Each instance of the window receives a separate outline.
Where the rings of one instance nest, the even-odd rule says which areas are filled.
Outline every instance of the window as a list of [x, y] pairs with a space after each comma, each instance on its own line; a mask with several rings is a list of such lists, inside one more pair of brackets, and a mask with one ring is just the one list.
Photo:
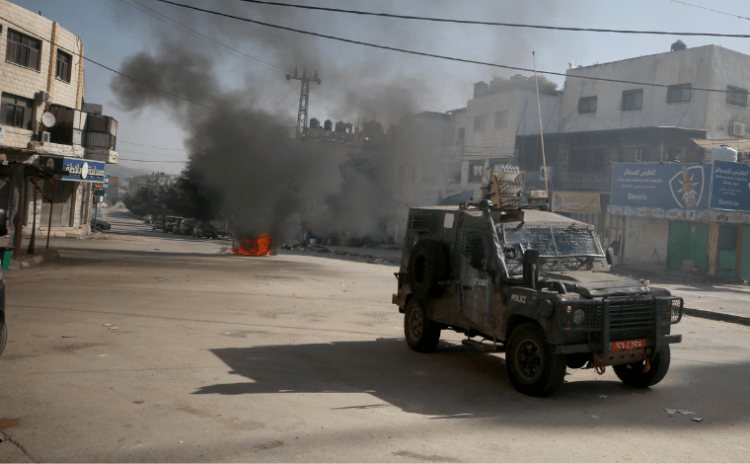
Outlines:
[[456, 145], [462, 145], [464, 144], [465, 134], [465, 128], [459, 128], [457, 134], [457, 140]]
[[57, 58], [56, 77], [61, 80], [69, 83], [71, 80], [71, 70], [72, 56], [64, 52], [57, 50]]
[[486, 126], [486, 115], [479, 115], [481, 116], [476, 116], [474, 120], [474, 130], [477, 131], [484, 130]]
[[747, 107], [748, 90], [736, 87], [731, 86], [727, 86], [727, 97], [726, 102], [729, 104], [742, 107]]
[[6, 61], [12, 62], [38, 71], [40, 68], [40, 56], [41, 42], [28, 36], [8, 29], [8, 40], [6, 52]]
[[674, 103], [687, 102], [691, 100], [692, 84], [680, 84], [678, 85], [673, 85], [668, 87], [667, 96], [667, 103]]
[[473, 183], [483, 182], [484, 166], [484, 161], [473, 161], [469, 163], [469, 177], [468, 182]]
[[622, 95], [622, 99], [621, 110], [625, 111], [628, 110], [636, 110], [642, 108], [643, 94], [643, 90], [641, 89], [634, 90], [624, 91]]
[[33, 102], [28, 99], [4, 93], [2, 95], [0, 110], [0, 122], [6, 125], [31, 130], [31, 125]]
[[496, 112], [495, 117], [495, 127], [503, 127], [508, 125], [508, 112], [506, 111], [499, 111], [501, 112]]
[[583, 97], [579, 98], [578, 109], [578, 113], [595, 113], [597, 108], [597, 96], [592, 96], [590, 97]]

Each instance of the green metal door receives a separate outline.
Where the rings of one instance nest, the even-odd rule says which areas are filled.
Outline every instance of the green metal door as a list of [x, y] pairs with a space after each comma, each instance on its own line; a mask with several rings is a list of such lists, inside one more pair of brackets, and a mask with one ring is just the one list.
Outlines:
[[670, 269], [692, 270], [693, 266], [700, 272], [705, 274], [706, 270], [708, 237], [708, 225], [695, 223], [671, 222], [670, 227], [669, 250], [669, 265]]
[[750, 226], [745, 225], [743, 228], [743, 232], [741, 256], [741, 265], [740, 276], [744, 279], [750, 279]]
[[718, 270], [717, 275], [721, 277], [734, 277], [736, 272], [736, 262], [738, 231], [738, 227], [734, 225], [722, 225], [720, 227], [718, 249]]

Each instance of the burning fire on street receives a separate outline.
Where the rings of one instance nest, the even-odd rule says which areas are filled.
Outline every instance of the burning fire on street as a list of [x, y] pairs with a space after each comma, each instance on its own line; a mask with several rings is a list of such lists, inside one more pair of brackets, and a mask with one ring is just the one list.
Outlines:
[[232, 249], [232, 254], [235, 254], [247, 256], [267, 256], [272, 254], [272, 241], [270, 235], [265, 234], [256, 238], [250, 239], [244, 239], [239, 242], [239, 245]]

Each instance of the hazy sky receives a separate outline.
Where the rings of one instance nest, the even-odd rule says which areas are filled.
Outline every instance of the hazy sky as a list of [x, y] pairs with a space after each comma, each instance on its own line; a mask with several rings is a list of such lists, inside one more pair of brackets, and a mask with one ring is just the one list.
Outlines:
[[[241, 95], [269, 113], [285, 116], [291, 126], [295, 125], [300, 83], [285, 81], [285, 74], [296, 67], [319, 71], [323, 84], [311, 86], [309, 117], [356, 122], [358, 117], [394, 123], [404, 111], [446, 111], [464, 106], [476, 81], [515, 74], [500, 69], [411, 56], [306, 36], [190, 11], [151, 0], [12, 0], [16, 4], [51, 19], [81, 38], [85, 46], [85, 56], [118, 70], [128, 56], [143, 52], [157, 56], [176, 44], [206, 58], [223, 88]], [[669, 51], [671, 43], [680, 38], [690, 47], [715, 43], [750, 55], [750, 39], [735, 39], [542, 31], [430, 23], [317, 12], [245, 3], [238, 0], [179, 0], [181, 3], [291, 27], [385, 45], [520, 67], [532, 67], [532, 50], [536, 51], [538, 69], [564, 73], [573, 58], [577, 65], [588, 65]], [[426, 16], [580, 27], [735, 33], [748, 33], [749, 20], [689, 6], [685, 3], [750, 18], [750, 2], [733, 0], [632, 0], [628, 2], [607, 0], [389, 0], [351, 1], [305, 0], [304, 4]], [[150, 171], [180, 172], [187, 155], [184, 142], [188, 135], [167, 107], [153, 106], [146, 110], [127, 111], [109, 88], [114, 74], [87, 61], [85, 98], [88, 102], [105, 104], [105, 113], [118, 119], [118, 150], [122, 165]], [[186, 31], [163, 17], [171, 19], [207, 37]], [[138, 146], [134, 144], [172, 148], [168, 150]], [[564, 80], [551, 76], [561, 88]], [[125, 160], [171, 161], [160, 163]], [[199, 99], [194, 95], [181, 95], [188, 99]]]

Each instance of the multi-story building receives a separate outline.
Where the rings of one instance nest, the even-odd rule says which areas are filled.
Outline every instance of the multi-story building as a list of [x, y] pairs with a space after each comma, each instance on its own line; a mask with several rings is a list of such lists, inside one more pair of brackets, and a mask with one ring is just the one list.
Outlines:
[[117, 121], [101, 114], [101, 105], [83, 104], [84, 87], [83, 44], [78, 37], [52, 21], [4, 0], [0, 0], [0, 57], [6, 57], [0, 63], [0, 90], [2, 101], [0, 116], [0, 172], [7, 179], [0, 192], [0, 207], [5, 208], [13, 218], [12, 225], [19, 221], [28, 228], [24, 233], [31, 233], [32, 224], [36, 224], [38, 232], [46, 233], [50, 222], [53, 235], [90, 233], [89, 218], [92, 201], [93, 185], [104, 181], [106, 163], [117, 163], [116, 145]]
[[[598, 226], [605, 246], [615, 244], [620, 246], [622, 263], [662, 269], [686, 269], [716, 275], [750, 275], [727, 254], [736, 252], [738, 262], [746, 258], [739, 252], [750, 214], [743, 210], [744, 201], [736, 201], [737, 205], [722, 207], [717, 201], [725, 201], [728, 194], [713, 187], [722, 176], [705, 163], [711, 162], [711, 148], [726, 144], [740, 151], [740, 162], [750, 147], [746, 132], [750, 119], [747, 105], [750, 86], [750, 56], [715, 45], [688, 48], [679, 40], [669, 52], [568, 70], [564, 91], [561, 97], [559, 131], [544, 133], [547, 165], [551, 166], [552, 208]], [[516, 161], [528, 172], [538, 171], [540, 164], [539, 136], [516, 138]], [[690, 183], [701, 201], [692, 207], [680, 204], [683, 183]], [[541, 185], [541, 178], [527, 175], [527, 184], [534, 189]], [[732, 196], [749, 197], [750, 192], [732, 192]], [[613, 186], [613, 166], [618, 165]], [[706, 240], [692, 242], [698, 234]], [[652, 183], [634, 182], [635, 177]], [[731, 168], [742, 174], [743, 169]]]

